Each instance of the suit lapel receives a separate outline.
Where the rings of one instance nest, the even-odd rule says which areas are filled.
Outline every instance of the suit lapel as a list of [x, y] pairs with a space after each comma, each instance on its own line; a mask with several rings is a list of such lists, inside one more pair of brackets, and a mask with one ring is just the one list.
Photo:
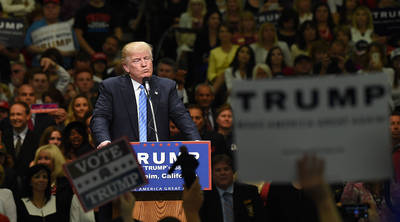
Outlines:
[[138, 118], [136, 101], [135, 94], [133, 87], [132, 81], [129, 76], [130, 75], [127, 75], [121, 78], [124, 80], [121, 83], [121, 88], [120, 88], [123, 101], [128, 113], [130, 124], [132, 127], [132, 131], [134, 135], [135, 138], [139, 138], [138, 127]]

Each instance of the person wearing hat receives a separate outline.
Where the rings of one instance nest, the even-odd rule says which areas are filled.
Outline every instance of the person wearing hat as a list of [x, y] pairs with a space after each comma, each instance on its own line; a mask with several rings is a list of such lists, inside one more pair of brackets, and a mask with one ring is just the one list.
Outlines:
[[93, 78], [94, 82], [100, 83], [101, 81], [107, 77], [107, 55], [101, 52], [96, 52], [96, 53], [92, 55], [91, 62], [93, 73]]
[[[34, 56], [32, 62], [32, 66], [37, 67], [41, 65], [39, 64], [41, 55], [49, 48], [57, 48], [61, 53], [64, 58], [64, 64], [67, 68], [71, 67], [73, 57], [79, 49], [79, 45], [74, 31], [71, 26], [70, 31], [62, 30], [63, 37], [56, 37], [57, 31], [52, 37], [45, 41], [41, 41], [41, 39], [47, 37], [47, 32], [43, 32], [45, 36], [41, 36], [39, 30], [50, 25], [54, 25], [63, 23], [59, 20], [61, 5], [61, 0], [43, 0], [42, 4], [43, 6], [43, 18], [33, 23], [28, 29], [26, 33], [24, 43], [29, 53]], [[66, 51], [64, 47], [73, 47], [73, 49]], [[71, 41], [73, 45], [69, 45], [68, 41]], [[33, 33], [35, 32], [36, 35], [34, 39]], [[58, 42], [63, 42], [63, 44]]]

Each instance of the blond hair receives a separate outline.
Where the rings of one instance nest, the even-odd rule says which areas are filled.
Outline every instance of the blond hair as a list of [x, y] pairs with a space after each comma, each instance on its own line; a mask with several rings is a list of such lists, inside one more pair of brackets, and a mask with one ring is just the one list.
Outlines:
[[369, 8], [364, 6], [358, 6], [354, 11], [352, 18], [352, 26], [357, 29], [358, 29], [358, 25], [357, 23], [355, 14], [359, 11], [363, 11], [367, 13], [368, 19], [368, 21], [367, 28], [372, 30], [374, 29], [373, 24], [373, 20], [371, 12]]
[[64, 176], [63, 168], [62, 167], [64, 163], [66, 163], [65, 157], [64, 156], [61, 151], [56, 145], [52, 144], [48, 144], [38, 148], [36, 151], [34, 161], [34, 165], [36, 165], [38, 161], [39, 155], [41, 151], [45, 151], [49, 153], [51, 157], [53, 162], [54, 168], [51, 173], [52, 181], [55, 181], [56, 178]]
[[264, 30], [269, 27], [272, 28], [273, 28], [275, 34], [274, 36], [274, 40], [273, 44], [276, 44], [278, 42], [278, 38], [277, 37], [275, 25], [271, 23], [267, 22], [266, 22], [262, 24], [259, 29], [258, 34], [258, 43], [259, 45], [263, 45], [265, 39], [264, 38]]
[[127, 64], [128, 61], [126, 61], [127, 59], [133, 52], [138, 51], [148, 50], [152, 58], [152, 46], [149, 44], [143, 41], [137, 41], [135, 42], [131, 42], [126, 44], [123, 48], [121, 54], [121, 60], [122, 64]]

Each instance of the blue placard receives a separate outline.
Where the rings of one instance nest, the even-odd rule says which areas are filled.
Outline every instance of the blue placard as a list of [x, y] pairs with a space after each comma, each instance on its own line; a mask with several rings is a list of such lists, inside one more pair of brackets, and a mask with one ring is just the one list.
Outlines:
[[195, 141], [193, 142], [158, 142], [136, 143], [132, 143], [132, 146], [137, 156], [138, 163], [141, 165], [148, 180], [148, 184], [132, 191], [182, 191], [184, 182], [181, 173], [180, 167], [179, 165], [171, 175], [167, 174], [170, 167], [176, 160], [179, 155], [179, 147], [183, 145], [187, 147], [189, 154], [194, 155], [199, 162], [199, 165], [196, 171], [196, 173], [199, 178], [200, 184], [203, 190], [211, 190], [211, 162], [210, 160], [211, 154], [209, 141]]

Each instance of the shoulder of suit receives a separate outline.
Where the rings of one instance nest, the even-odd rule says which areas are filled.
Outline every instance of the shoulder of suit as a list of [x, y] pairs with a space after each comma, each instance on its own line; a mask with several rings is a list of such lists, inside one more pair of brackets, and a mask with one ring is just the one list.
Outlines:
[[118, 75], [120, 76], [111, 77], [106, 79], [102, 81], [102, 84], [106, 84], [104, 85], [111, 84], [120, 83], [122, 81], [130, 80], [129, 76], [127, 75]]
[[235, 182], [234, 184], [235, 188], [250, 190], [256, 190], [257, 192], [258, 188], [254, 185], [248, 184], [239, 182]]

